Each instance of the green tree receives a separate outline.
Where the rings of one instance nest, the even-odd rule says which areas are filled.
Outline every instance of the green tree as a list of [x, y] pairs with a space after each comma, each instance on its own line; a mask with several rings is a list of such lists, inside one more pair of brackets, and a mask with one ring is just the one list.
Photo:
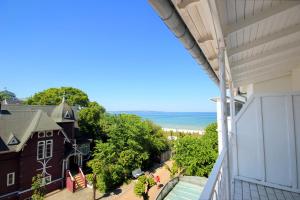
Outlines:
[[94, 149], [93, 158], [88, 164], [97, 176], [97, 187], [102, 191], [106, 191], [120, 185], [130, 177], [133, 170], [147, 165], [151, 159], [155, 159], [155, 157], [168, 148], [167, 142], [161, 133], [161, 129], [148, 121], [143, 121], [140, 117], [133, 115], [122, 114], [120, 115], [106, 115], [102, 118], [101, 127], [102, 131], [109, 137], [106, 143], [101, 142], [97, 142]]
[[30, 197], [34, 200], [44, 200], [45, 193], [45, 189], [44, 185], [42, 181], [42, 176], [41, 174], [37, 174], [36, 176], [32, 178], [32, 183], [31, 188], [33, 192], [32, 197]]
[[89, 102], [89, 101], [88, 97], [86, 93], [76, 88], [70, 87], [61, 87], [59, 88], [50, 88], [43, 91], [37, 93], [27, 99], [26, 103], [30, 105], [57, 105], [62, 102], [62, 98], [65, 94], [66, 99], [66, 102], [70, 105], [79, 105], [84, 107], [88, 106]]
[[178, 176], [184, 173], [184, 169], [180, 168], [175, 161], [172, 165], [172, 167], [170, 167], [170, 166], [166, 164], [164, 165], [165, 169], [169, 172], [171, 180], [172, 178], [173, 180], [173, 178]]
[[208, 177], [210, 172], [211, 171], [216, 160], [218, 155], [217, 142], [217, 134], [216, 123], [215, 123], [208, 126], [205, 131], [204, 135], [199, 137], [190, 135], [188, 135], [178, 139], [175, 143], [174, 147], [175, 151], [175, 155], [173, 157], [174, 160], [179, 167], [185, 169], [184, 173], [187, 175], [196, 176], [204, 176]]
[[2, 101], [6, 99], [8, 100], [16, 98], [16, 95], [14, 93], [7, 90], [3, 90], [5, 91], [0, 91], [0, 101]]
[[153, 178], [152, 177], [143, 175], [144, 176], [140, 176], [134, 187], [134, 192], [137, 196], [141, 197], [145, 200], [149, 199], [148, 193], [150, 188], [155, 185], [155, 182]]
[[105, 109], [100, 105], [96, 102], [90, 102], [87, 107], [82, 108], [79, 112], [79, 118], [78, 122], [80, 129], [81, 132], [85, 134], [91, 134], [94, 139], [99, 138], [99, 136], [101, 132], [100, 120], [103, 115], [104, 118]]

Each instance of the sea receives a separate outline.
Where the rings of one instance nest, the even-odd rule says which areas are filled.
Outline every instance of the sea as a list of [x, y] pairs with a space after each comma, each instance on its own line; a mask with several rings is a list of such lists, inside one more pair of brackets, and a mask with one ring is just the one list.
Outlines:
[[134, 114], [146, 119], [150, 120], [159, 125], [163, 128], [174, 129], [200, 130], [204, 130], [207, 125], [211, 123], [216, 122], [216, 112], [167, 112], [147, 111], [115, 111], [117, 112], [112, 112], [110, 113], [116, 114], [125, 113], [130, 114]]

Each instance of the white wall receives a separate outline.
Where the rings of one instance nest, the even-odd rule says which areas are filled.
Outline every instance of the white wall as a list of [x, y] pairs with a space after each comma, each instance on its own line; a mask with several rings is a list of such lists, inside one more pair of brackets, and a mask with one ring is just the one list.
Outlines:
[[256, 94], [270, 93], [283, 92], [288, 92], [292, 91], [292, 88], [291, 75], [287, 75], [276, 79], [266, 81], [259, 83], [254, 84], [253, 87], [253, 93]]
[[[237, 158], [237, 176], [252, 179], [267, 184], [272, 184], [280, 186], [289, 187], [296, 190], [300, 190], [300, 102], [300, 93], [288, 93], [284, 94], [280, 92], [276, 95], [256, 95], [250, 98], [247, 103], [236, 117], [235, 119]], [[269, 87], [267, 84], [260, 88], [260, 89]], [[280, 87], [283, 88], [288, 85]], [[281, 80], [284, 82], [287, 80]]]
[[297, 68], [293, 69], [289, 75], [287, 75], [274, 79], [258, 83], [250, 84], [246, 87], [242, 87], [247, 89], [248, 98], [254, 94], [260, 94], [286, 92], [291, 92], [300, 91], [300, 66]]

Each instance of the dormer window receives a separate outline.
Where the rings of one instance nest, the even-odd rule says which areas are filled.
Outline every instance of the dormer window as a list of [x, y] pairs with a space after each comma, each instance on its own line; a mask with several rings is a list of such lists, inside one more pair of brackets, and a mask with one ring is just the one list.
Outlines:
[[70, 118], [70, 115], [68, 111], [66, 111], [64, 117], [65, 118]]
[[19, 144], [19, 140], [14, 136], [12, 136], [12, 137], [8, 143], [8, 145], [15, 145]]

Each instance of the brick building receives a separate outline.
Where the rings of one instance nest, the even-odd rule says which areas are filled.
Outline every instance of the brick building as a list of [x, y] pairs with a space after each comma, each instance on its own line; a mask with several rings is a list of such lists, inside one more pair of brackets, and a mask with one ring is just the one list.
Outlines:
[[[2, 104], [0, 108], [0, 200], [23, 199], [29, 199], [32, 193], [31, 189], [32, 177], [38, 174], [42, 174], [47, 193], [48, 192], [64, 187], [66, 182], [66, 172], [73, 171], [78, 172], [78, 167], [81, 167], [84, 160], [89, 157], [90, 151], [90, 141], [80, 135], [79, 128], [77, 122], [77, 114], [78, 108], [69, 106], [63, 99], [61, 104], [56, 106], [50, 105], [41, 106], [35, 105], [30, 105]], [[75, 179], [70, 174], [75, 185]]]

